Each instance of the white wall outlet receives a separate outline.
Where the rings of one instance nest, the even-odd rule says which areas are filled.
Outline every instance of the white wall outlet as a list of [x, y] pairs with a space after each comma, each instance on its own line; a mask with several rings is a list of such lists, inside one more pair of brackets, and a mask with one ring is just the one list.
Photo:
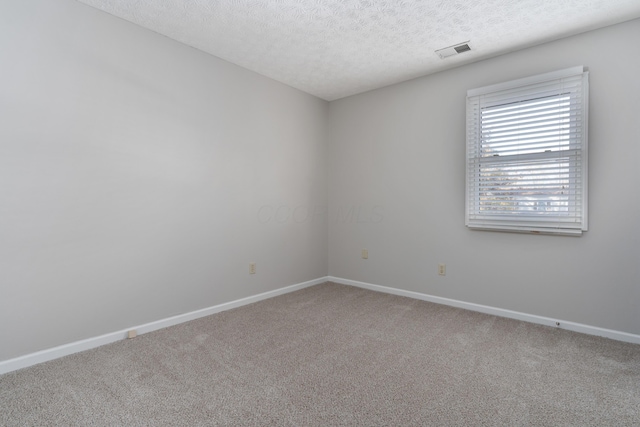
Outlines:
[[362, 249], [362, 259], [368, 259], [368, 250], [366, 249]]
[[438, 274], [442, 276], [445, 276], [446, 274], [446, 264], [438, 264]]
[[256, 274], [256, 263], [254, 262], [250, 262], [249, 265], [249, 274]]

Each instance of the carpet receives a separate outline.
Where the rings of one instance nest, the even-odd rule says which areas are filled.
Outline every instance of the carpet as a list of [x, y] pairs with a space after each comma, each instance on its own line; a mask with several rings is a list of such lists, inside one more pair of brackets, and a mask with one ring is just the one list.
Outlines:
[[640, 346], [554, 328], [332, 283], [326, 283], [66, 357], [0, 376], [0, 426], [453, 426], [640, 426]]

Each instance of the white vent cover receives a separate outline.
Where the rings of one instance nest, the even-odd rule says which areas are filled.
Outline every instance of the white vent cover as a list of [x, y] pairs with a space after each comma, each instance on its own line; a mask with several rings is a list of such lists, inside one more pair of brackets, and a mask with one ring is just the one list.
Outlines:
[[434, 51], [443, 59], [455, 55], [465, 52], [470, 51], [471, 47], [468, 40], [465, 42], [460, 43], [441, 49]]

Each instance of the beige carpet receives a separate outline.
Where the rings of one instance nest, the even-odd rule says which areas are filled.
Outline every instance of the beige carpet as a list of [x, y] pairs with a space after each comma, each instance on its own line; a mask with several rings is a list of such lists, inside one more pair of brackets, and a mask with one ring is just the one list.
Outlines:
[[640, 426], [640, 346], [355, 288], [327, 283], [29, 368], [0, 376], [0, 426], [202, 426], [206, 425], [257, 426]]

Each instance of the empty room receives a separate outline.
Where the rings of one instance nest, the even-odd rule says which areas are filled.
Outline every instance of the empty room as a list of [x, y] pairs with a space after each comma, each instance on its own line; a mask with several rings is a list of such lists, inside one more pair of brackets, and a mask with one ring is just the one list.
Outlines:
[[7, 0], [0, 2], [0, 426], [480, 426], [640, 426], [640, 78], [640, 3], [636, 0], [488, 0], [484, 1], [270, 0]]

